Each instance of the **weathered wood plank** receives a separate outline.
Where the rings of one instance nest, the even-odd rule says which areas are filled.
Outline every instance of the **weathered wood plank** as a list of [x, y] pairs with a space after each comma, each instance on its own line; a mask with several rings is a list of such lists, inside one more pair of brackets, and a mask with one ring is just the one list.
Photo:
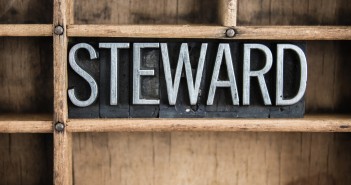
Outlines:
[[350, 169], [350, 158], [351, 152], [350, 135], [345, 133], [259, 133], [237, 132], [233, 133], [227, 132], [220, 133], [210, 132], [176, 132], [144, 133], [78, 133], [74, 135], [74, 171], [75, 185], [91, 185], [100, 183], [107, 185], [111, 185], [117, 182], [133, 185], [148, 183], [152, 185], [165, 184], [183, 184], [194, 185], [211, 183], [227, 185], [240, 184], [261, 184], [265, 185], [288, 184], [349, 184], [351, 179], [348, 173]]
[[[67, 2], [70, 0], [53, 0], [53, 29], [57, 26], [62, 26], [63, 30], [63, 34], [59, 35], [54, 34], [53, 38], [54, 56], [54, 107], [53, 126], [57, 123], [63, 123], [66, 127], [67, 115], [68, 117], [67, 100], [67, 54], [68, 46], [67, 29], [67, 24], [72, 23], [68, 18], [73, 17], [69, 15], [71, 9], [69, 6], [73, 4]], [[72, 146], [71, 137], [73, 136], [64, 129], [62, 132], [55, 131], [53, 137], [54, 135], [54, 167], [53, 169], [54, 173], [54, 177], [53, 183], [59, 185], [72, 185], [73, 182], [72, 177]]]
[[350, 40], [351, 32], [349, 26], [261, 26], [263, 27], [257, 26], [239, 26], [236, 30], [237, 34], [233, 39], [238, 39], [261, 40]]
[[[153, 184], [221, 184], [225, 185], [242, 184], [350, 184], [350, 139], [349, 134], [335, 133], [260, 133], [243, 132], [231, 133], [227, 132], [215, 133], [168, 133], [105, 133], [77, 134], [74, 139], [75, 167], [74, 177], [76, 185], [103, 184]], [[280, 1], [276, 0], [245, 0], [238, 2], [238, 25], [262, 25], [278, 24], [269, 33], [261, 37], [258, 28], [256, 33], [247, 34], [253, 39], [261, 38], [274, 39], [276, 31], [280, 31], [280, 25], [350, 25], [351, 3], [347, 0], [325, 0], [317, 1], [295, 0]], [[306, 98], [308, 111], [336, 113], [340, 111], [340, 107], [349, 105], [349, 92], [347, 84], [349, 77], [348, 42], [313, 42], [307, 44], [309, 67], [308, 86]], [[172, 127], [161, 125], [172, 121], [158, 120], [150, 120], [145, 124], [141, 125], [146, 120], [135, 120], [120, 119], [103, 121], [93, 120], [87, 125], [86, 120], [80, 120], [79, 129], [75, 121], [69, 122], [68, 130], [71, 126], [80, 131], [129, 131], [133, 130], [148, 131], [161, 127], [168, 127], [163, 131], [173, 131], [177, 129], [190, 131], [198, 126], [187, 124], [191, 119], [183, 119], [176, 121]], [[133, 18], [128, 1], [116, 1], [122, 6], [112, 6], [119, 9], [111, 12], [120, 14], [105, 18], [105, 22], [88, 11], [96, 6], [95, 0], [85, 5], [81, 18], [89, 16], [87, 22], [80, 20], [79, 24], [111, 24], [137, 24], [128, 20]], [[294, 38], [298, 40], [302, 39], [311, 40], [317, 39], [326, 40], [350, 40], [349, 26], [345, 27], [322, 27], [302, 28]], [[286, 119], [280, 119], [274, 120], [274, 126], [268, 128], [278, 130], [289, 130], [304, 131], [317, 130], [324, 132], [332, 129], [324, 124], [324, 119], [318, 118], [313, 121], [308, 121], [304, 118], [293, 124]], [[157, 24], [176, 24], [176, 19], [171, 19], [168, 14], [175, 14], [178, 1], [166, 0], [155, 5], [159, 11], [166, 7], [165, 11], [154, 20], [144, 20], [145, 24], [161, 21]], [[134, 27], [127, 26], [122, 29], [125, 33], [115, 33], [113, 28], [108, 29], [111, 33], [94, 28], [98, 36], [102, 32], [105, 38], [108, 35], [135, 37], [155, 36], [146, 29], [144, 35], [142, 30], [132, 31]], [[256, 131], [269, 130], [266, 126], [273, 120], [235, 120], [234, 127], [241, 123], [256, 124]], [[185, 35], [203, 38], [194, 34], [200, 32], [189, 32], [185, 34], [178, 30], [168, 29], [169, 34], [163, 33], [160, 37], [181, 37]], [[211, 119], [204, 124], [202, 119], [196, 122], [207, 126], [209, 130], [217, 128], [211, 124], [225, 123], [223, 130], [231, 130], [228, 122]], [[332, 127], [336, 130], [347, 129], [348, 125], [343, 125], [349, 118], [339, 122], [329, 116], [333, 123], [340, 122]], [[285, 34], [280, 39], [291, 39], [290, 35], [297, 31], [294, 27], [283, 27]], [[219, 32], [207, 34], [209, 38], [224, 38], [225, 28], [220, 28]], [[160, 12], [145, 6], [145, 11], [154, 10], [148, 14], [155, 14]], [[179, 0], [180, 4], [185, 2], [189, 7], [192, 2]], [[78, 30], [75, 35], [84, 35], [83, 30]], [[210, 16], [215, 6], [202, 6], [210, 8]], [[76, 5], [76, 9], [85, 4], [81, 2]], [[145, 5], [154, 8], [155, 4], [146, 3]], [[115, 19], [120, 21], [111, 21], [106, 19]], [[94, 31], [88, 33], [94, 36]], [[344, 112], [351, 112], [345, 108]], [[311, 31], [306, 33], [302, 30]], [[165, 28], [156, 27], [161, 30]]]
[[34, 113], [32, 114], [45, 113], [49, 114], [52, 113], [53, 91], [53, 82], [51, 81], [53, 72], [52, 67], [53, 66], [52, 59], [52, 46], [51, 48], [52, 41], [48, 38], [29, 38], [7, 37], [1, 37], [0, 40], [0, 97], [0, 113]]
[[30, 120], [22, 121], [16, 121], [10, 120], [12, 121], [0, 121], [0, 133], [50, 133], [53, 131], [52, 122], [53, 121], [28, 121]]
[[243, 3], [241, 0], [238, 4], [238, 25], [308, 25], [312, 26], [323, 25], [350, 25], [351, 21], [347, 18], [351, 16], [350, 10], [351, 6], [347, 0], [336, 0], [332, 1], [326, 0], [313, 1], [299, 0], [289, 0], [285, 1], [273, 0], [263, 0], [259, 1], [255, 0], [245, 0]]
[[68, 36], [75, 37], [117, 37], [140, 38], [196, 38], [219, 39], [253, 40], [351, 40], [351, 30], [349, 26], [238, 26], [234, 27], [236, 32], [236, 36], [232, 38], [225, 37], [225, 32], [228, 27], [218, 26], [206, 26], [184, 25], [120, 25], [116, 26], [108, 25], [70, 25], [68, 28]]
[[67, 84], [66, 80], [67, 76], [67, 49], [68, 39], [66, 33], [67, 32], [66, 27], [67, 22], [66, 13], [66, 0], [54, 0], [54, 15], [53, 30], [57, 26], [62, 26], [63, 30], [63, 34], [59, 35], [54, 34], [53, 38], [54, 52], [54, 59], [53, 57], [54, 63], [54, 122], [60, 122], [65, 123], [67, 116]]
[[24, 1], [20, 0], [4, 0], [0, 2], [0, 24], [51, 24], [53, 17], [52, 11], [53, 12], [53, 0], [46, 1], [38, 0], [28, 0]]
[[[52, 184], [52, 180], [53, 174], [52, 170], [53, 168], [53, 147], [52, 145], [53, 141], [52, 134], [0, 134], [0, 184], [15, 184], [38, 185], [43, 185]], [[48, 125], [52, 125], [49, 121]]]
[[52, 25], [48, 24], [0, 24], [0, 36], [52, 36]]
[[280, 118], [266, 119], [215, 119], [214, 118], [208, 119], [184, 119], [186, 118], [178, 119], [90, 119], [70, 119], [67, 128], [70, 132], [104, 132], [137, 131], [145, 132], [154, 131], [251, 131], [286, 132], [351, 132], [351, 123], [349, 116], [331, 115], [308, 115], [304, 118], [284, 119]]
[[144, 1], [136, 0], [101, 0], [97, 4], [95, 0], [75, 0], [75, 22], [78, 24], [109, 24], [113, 25], [132, 24], [215, 24], [217, 20], [217, 12], [218, 2], [211, 0], [181, 0], [177, 1], [173, 0], [142, 0]]
[[222, 0], [218, 1], [218, 7], [219, 11], [218, 13], [219, 21], [220, 25], [225, 26], [231, 27], [232, 26], [236, 26], [237, 24], [237, 8], [238, 0]]
[[[2, 0], [0, 3], [0, 108], [0, 184], [17, 184], [40, 185], [52, 184], [53, 178], [53, 146], [52, 135], [38, 133], [52, 133], [53, 91], [53, 84], [52, 80], [53, 72], [53, 61], [52, 40], [50, 37], [46, 38], [26, 38], [21, 36], [52, 36], [52, 1], [32, 0], [20, 1], [22, 0]], [[19, 134], [7, 134], [9, 133], [21, 133]]]
[[225, 27], [217, 26], [202, 26], [180, 25], [69, 25], [67, 32], [68, 36], [73, 37], [118, 37], [141, 38], [220, 38], [224, 37], [225, 31]]
[[0, 133], [49, 133], [53, 131], [52, 122], [52, 115], [48, 114], [2, 114], [4, 115], [0, 115]]

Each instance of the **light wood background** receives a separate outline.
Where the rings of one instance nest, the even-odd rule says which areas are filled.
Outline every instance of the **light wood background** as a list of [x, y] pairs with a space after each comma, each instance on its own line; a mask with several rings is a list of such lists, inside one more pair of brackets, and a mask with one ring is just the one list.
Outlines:
[[[214, 185], [254, 184], [267, 185], [281, 184], [288, 185], [312, 185], [347, 184], [351, 183], [351, 179], [348, 174], [351, 170], [351, 163], [350, 134], [326, 133], [227, 133], [201, 132], [174, 132], [172, 133], [88, 133], [74, 134], [73, 141], [73, 152], [74, 182], [79, 185], [100, 184], [142, 185], [146, 184], [155, 185], [167, 184], [178, 185], [198, 185], [203, 184]], [[216, 19], [210, 18], [217, 16], [215, 1], [185, 0], [175, 0], [140, 1], [136, 0], [122, 1], [104, 0], [95, 5], [93, 0], [76, 0], [75, 7], [75, 23], [80, 24], [213, 24]], [[307, 52], [309, 65], [308, 88], [306, 96], [306, 104], [307, 112], [319, 113], [324, 112], [349, 112], [351, 87], [344, 82], [351, 81], [349, 72], [351, 65], [347, 49], [351, 47], [349, 42], [320, 41], [314, 41], [307, 44]], [[351, 4], [346, 0], [320, 0], [316, 1], [294, 0], [285, 1], [275, 0], [239, 0], [238, 17], [238, 25], [349, 25], [351, 20], [347, 18], [351, 13]]]
[[[45, 114], [52, 113], [53, 90], [52, 75], [52, 38], [36, 38], [0, 37], [0, 114], [7, 113], [15, 114], [18, 113], [36, 113]], [[0, 134], [0, 184], [7, 185], [43, 185], [52, 184], [53, 175], [52, 171], [53, 167], [53, 142], [51, 134]], [[40, 0], [0, 0], [0, 24], [41, 23], [52, 23], [52, 1]], [[50, 115], [47, 119], [50, 120]]]
[[[244, 132], [173, 132], [171, 133], [78, 133], [73, 135], [73, 180], [75, 185], [105, 184], [140, 185], [150, 184], [193, 185], [274, 184], [292, 185], [337, 184], [351, 184], [351, 135], [338, 133], [266, 133]], [[0, 113], [10, 112], [15, 113], [52, 113], [52, 91], [40, 88], [52, 89], [52, 37], [46, 38], [0, 38]], [[217, 24], [217, 2], [212, 0], [75, 0], [75, 24]], [[351, 102], [351, 63], [349, 56], [350, 41], [308, 41], [307, 46], [309, 72], [306, 99], [306, 108], [308, 113], [349, 113]], [[238, 0], [238, 25], [351, 25], [351, 3], [347, 0]], [[50, 135], [34, 134], [0, 134], [0, 184], [52, 184], [52, 139]], [[45, 0], [0, 0], [0, 23], [52, 23], [52, 2]]]

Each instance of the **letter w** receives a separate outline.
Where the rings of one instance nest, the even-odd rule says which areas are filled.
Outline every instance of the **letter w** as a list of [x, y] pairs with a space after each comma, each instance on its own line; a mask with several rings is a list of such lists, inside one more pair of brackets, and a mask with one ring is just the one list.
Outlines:
[[175, 105], [179, 88], [179, 86], [183, 65], [184, 63], [185, 68], [185, 72], [186, 76], [189, 95], [190, 103], [191, 105], [195, 105], [197, 102], [200, 84], [202, 77], [207, 48], [207, 43], [202, 43], [201, 48], [200, 55], [198, 63], [196, 75], [195, 84], [194, 84], [191, 65], [190, 60], [188, 47], [188, 43], [182, 43], [181, 46], [177, 65], [174, 80], [174, 84], [173, 82], [170, 65], [167, 43], [161, 43], [161, 48], [162, 58], [164, 70], [169, 102], [170, 105]]

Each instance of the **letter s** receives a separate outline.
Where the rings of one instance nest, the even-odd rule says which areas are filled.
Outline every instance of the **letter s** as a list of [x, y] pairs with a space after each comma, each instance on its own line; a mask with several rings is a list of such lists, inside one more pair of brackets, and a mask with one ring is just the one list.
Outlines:
[[80, 76], [88, 82], [91, 89], [91, 93], [89, 98], [88, 99], [84, 101], [77, 99], [74, 88], [69, 89], [68, 91], [68, 95], [70, 99], [73, 104], [79, 107], [86, 107], [92, 104], [96, 100], [98, 93], [98, 89], [97, 84], [93, 77], [85, 71], [77, 64], [76, 59], [76, 54], [78, 50], [83, 48], [87, 50], [89, 52], [90, 58], [91, 59], [95, 59], [97, 58], [97, 54], [95, 50], [91, 45], [84, 43], [81, 43], [74, 45], [71, 49], [69, 53], [69, 63], [72, 69]]

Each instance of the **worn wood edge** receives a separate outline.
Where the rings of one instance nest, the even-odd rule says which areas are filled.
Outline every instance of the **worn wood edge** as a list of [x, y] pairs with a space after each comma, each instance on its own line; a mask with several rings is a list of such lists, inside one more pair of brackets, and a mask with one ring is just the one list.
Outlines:
[[236, 33], [237, 31], [236, 38], [247, 40], [251, 40], [256, 39], [261, 40], [351, 40], [351, 26], [250, 26], [246, 27], [244, 26], [240, 27], [235, 27]]
[[72, 133], [68, 133], [65, 129], [65, 131], [58, 133], [54, 130], [54, 178], [53, 180], [55, 185], [72, 185], [72, 174], [72, 138]]
[[351, 132], [351, 116], [343, 116], [327, 115], [325, 116], [307, 116], [304, 118], [260, 119], [211, 119], [162, 119], [74, 119], [68, 120], [67, 129], [70, 132], [136, 132], [134, 131], [147, 132], [174, 131], [248, 131], [271, 132]]
[[145, 38], [215, 38], [224, 37], [225, 31], [224, 27], [220, 26], [206, 26], [198, 25], [200, 26], [184, 25], [69, 25], [67, 29], [67, 33], [69, 37], [112, 37]]
[[[66, 35], [66, 31], [65, 29], [63, 35], [58, 35], [54, 34], [53, 39], [53, 51], [54, 57], [53, 55], [54, 65], [54, 82], [53, 80], [54, 86], [54, 122], [60, 122], [64, 123], [66, 120], [68, 112], [67, 105], [67, 97], [66, 93], [67, 87], [67, 49], [68, 39]], [[67, 23], [61, 21], [56, 21], [52, 27], [53, 30], [55, 26], [59, 25], [65, 28]], [[60, 4], [56, 6], [63, 6], [65, 1], [61, 1], [57, 2], [55, 0], [55, 4]], [[54, 15], [55, 18], [55, 12]]]
[[[351, 26], [237, 26], [233, 27], [219, 26], [193, 25], [68, 25], [67, 30], [68, 37], [109, 37], [132, 38], [188, 38], [211, 39], [222, 39], [245, 40], [351, 40]], [[228, 28], [234, 28], [236, 35], [231, 38], [226, 37], [225, 33]]]
[[39, 36], [37, 37], [44, 36], [52, 36], [52, 25], [50, 24], [0, 24], [0, 36], [17, 36], [21, 37], [30, 36]]
[[52, 115], [48, 114], [1, 114], [0, 117], [0, 133], [52, 133], [53, 129], [52, 128]]
[[[53, 37], [54, 57], [53, 55], [54, 63], [54, 110], [52, 126], [54, 127], [56, 123], [60, 122], [66, 126], [68, 112], [67, 103], [67, 92], [66, 94], [67, 86], [67, 47], [68, 43], [67, 32], [67, 26], [70, 22], [69, 20], [72, 16], [68, 14], [71, 13], [71, 6], [74, 4], [69, 0], [54, 0], [53, 23], [52, 28], [55, 28], [55, 26], [62, 26], [64, 30], [63, 34], [59, 35], [54, 34]], [[54, 147], [53, 184], [58, 185], [73, 185], [72, 162], [72, 134], [65, 129], [60, 132], [55, 130], [53, 133], [54, 139]]]
[[74, 24], [74, 5], [75, 1], [74, 3], [75, 0], [67, 0], [67, 10], [66, 8], [67, 13], [66, 15], [67, 19], [67, 23], [68, 25], [73, 24]]
[[52, 121], [52, 115], [50, 114], [37, 114], [21, 113], [22, 114], [16, 113], [13, 113], [9, 114], [0, 114], [0, 121]]
[[219, 4], [218, 2], [219, 8], [218, 6], [219, 11], [218, 15], [220, 24], [223, 26], [236, 26], [237, 24], [237, 0], [219, 0]]
[[52, 121], [31, 121], [27, 120], [29, 121], [0, 121], [0, 133], [52, 133], [53, 129], [52, 125]]

